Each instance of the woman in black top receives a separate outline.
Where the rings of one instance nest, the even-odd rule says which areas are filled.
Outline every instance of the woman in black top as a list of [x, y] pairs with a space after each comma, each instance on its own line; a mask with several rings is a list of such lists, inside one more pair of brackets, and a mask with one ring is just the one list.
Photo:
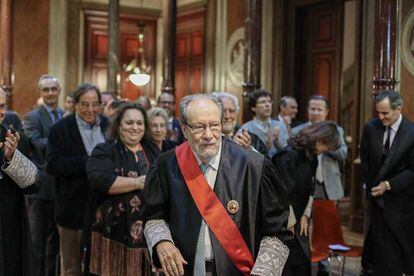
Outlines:
[[313, 184], [317, 163], [317, 155], [327, 151], [335, 151], [339, 146], [339, 135], [337, 129], [336, 124], [332, 122], [326, 121], [310, 125], [310, 126], [303, 129], [289, 140], [289, 145], [276, 154], [272, 159], [273, 163], [284, 181], [289, 194], [290, 206], [293, 211], [289, 217], [288, 227], [294, 234], [294, 239], [288, 244], [290, 251], [289, 257], [285, 266], [283, 274], [285, 276], [297, 275], [302, 276], [311, 275], [311, 258], [308, 231], [308, 226], [313, 200], [314, 182]]
[[90, 250], [85, 254], [90, 273], [100, 275], [150, 275], [151, 269], [148, 252], [143, 234], [143, 225], [140, 219], [141, 192], [144, 186], [146, 174], [151, 163], [161, 151], [152, 144], [148, 142], [145, 136], [147, 128], [147, 121], [145, 111], [142, 107], [135, 103], [126, 103], [121, 105], [114, 118], [110, 132], [112, 142], [101, 144], [95, 147], [87, 163], [88, 178], [93, 194], [90, 218], [88, 223], [90, 246]]

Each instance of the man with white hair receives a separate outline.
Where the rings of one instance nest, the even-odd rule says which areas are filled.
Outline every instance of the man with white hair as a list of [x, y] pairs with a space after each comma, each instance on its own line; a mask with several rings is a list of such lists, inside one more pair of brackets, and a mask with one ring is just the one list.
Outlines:
[[0, 175], [0, 200], [1, 204], [0, 215], [0, 275], [33, 275], [32, 261], [33, 261], [31, 242], [27, 216], [24, 199], [24, 194], [27, 193], [35, 192], [37, 188], [35, 184], [38, 177], [38, 170], [34, 164], [17, 149], [18, 145], [20, 146], [20, 134], [11, 129], [4, 122], [6, 114], [6, 94], [4, 90], [0, 88]]
[[258, 138], [258, 136], [250, 132], [246, 129], [240, 131], [240, 127], [237, 123], [237, 116], [240, 109], [238, 103], [238, 98], [234, 95], [227, 92], [213, 92], [212, 94], [219, 100], [223, 107], [223, 119], [222, 132], [225, 137], [232, 139], [237, 143], [247, 149], [251, 149], [252, 147], [257, 151], [268, 157], [268, 151], [265, 144]]
[[180, 123], [187, 141], [175, 149], [160, 155], [158, 160], [153, 163], [147, 175], [143, 196], [142, 216], [145, 222], [145, 236], [155, 264], [161, 265], [166, 275], [238, 275], [242, 273], [250, 275], [281, 275], [289, 251], [281, 240], [289, 239], [290, 235], [286, 225], [289, 213], [286, 191], [270, 162], [263, 155], [251, 150], [246, 150], [221, 135], [223, 117], [222, 108], [217, 99], [210, 95], [191, 95], [183, 98], [180, 104]]

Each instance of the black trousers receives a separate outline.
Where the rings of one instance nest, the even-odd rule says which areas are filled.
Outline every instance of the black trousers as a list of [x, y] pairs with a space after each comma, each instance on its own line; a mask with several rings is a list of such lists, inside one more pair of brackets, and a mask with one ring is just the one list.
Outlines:
[[404, 257], [400, 249], [398, 242], [394, 237], [394, 232], [393, 234], [385, 222], [381, 208], [375, 204], [371, 204], [369, 229], [365, 238], [362, 261], [362, 265], [365, 270], [372, 269], [373, 275], [378, 276], [399, 276], [403, 275], [404, 269]]
[[56, 260], [59, 250], [59, 237], [55, 220], [54, 201], [30, 198], [27, 198], [28, 215], [33, 247], [34, 259], [34, 275], [38, 276], [51, 276], [55, 275]]

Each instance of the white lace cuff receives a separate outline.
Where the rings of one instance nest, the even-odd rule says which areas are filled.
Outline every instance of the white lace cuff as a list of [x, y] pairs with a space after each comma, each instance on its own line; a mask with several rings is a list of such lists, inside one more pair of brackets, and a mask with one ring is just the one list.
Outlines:
[[277, 237], [273, 236], [265, 236], [262, 240], [260, 246], [257, 258], [254, 266], [250, 275], [271, 276], [282, 276], [283, 269], [289, 254], [289, 250]]
[[152, 259], [153, 248], [155, 245], [161, 241], [166, 240], [171, 242], [174, 243], [172, 237], [169, 227], [168, 223], [164, 220], [160, 219], [153, 219], [155, 220], [150, 220], [145, 223], [144, 233], [149, 251], [150, 251], [151, 257]]
[[6, 173], [19, 187], [23, 189], [35, 183], [37, 179], [38, 174], [38, 170], [36, 166], [25, 156], [18, 150], [16, 149], [13, 156], [12, 160], [6, 166], [6, 164], [1, 167], [2, 171]]

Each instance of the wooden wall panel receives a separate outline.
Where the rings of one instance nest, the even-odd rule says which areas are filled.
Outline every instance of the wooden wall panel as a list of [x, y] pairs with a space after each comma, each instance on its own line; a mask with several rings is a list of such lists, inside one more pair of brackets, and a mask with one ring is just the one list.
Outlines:
[[48, 73], [48, 43], [49, 37], [48, 33], [49, 25], [49, 0], [39, 0], [35, 1], [29, 0], [14, 0], [12, 4], [14, 5], [13, 17], [13, 70], [14, 74], [13, 105], [9, 107], [16, 111], [22, 116], [26, 113], [31, 110], [36, 101], [40, 96], [37, 86], [38, 79], [43, 74]]
[[335, 77], [335, 52], [329, 52], [327, 53], [319, 53], [314, 55], [314, 93], [317, 93], [323, 95], [328, 98], [332, 100], [333, 96], [331, 92], [333, 88], [332, 86], [334, 82], [333, 80]]
[[[179, 103], [180, 99], [186, 95], [204, 92], [204, 85], [202, 76], [204, 68], [204, 37], [205, 29], [204, 22], [205, 12], [204, 8], [198, 10], [188, 11], [178, 15], [177, 20], [176, 53], [175, 93], [177, 105]], [[179, 111], [176, 107], [176, 116], [178, 116]]]

